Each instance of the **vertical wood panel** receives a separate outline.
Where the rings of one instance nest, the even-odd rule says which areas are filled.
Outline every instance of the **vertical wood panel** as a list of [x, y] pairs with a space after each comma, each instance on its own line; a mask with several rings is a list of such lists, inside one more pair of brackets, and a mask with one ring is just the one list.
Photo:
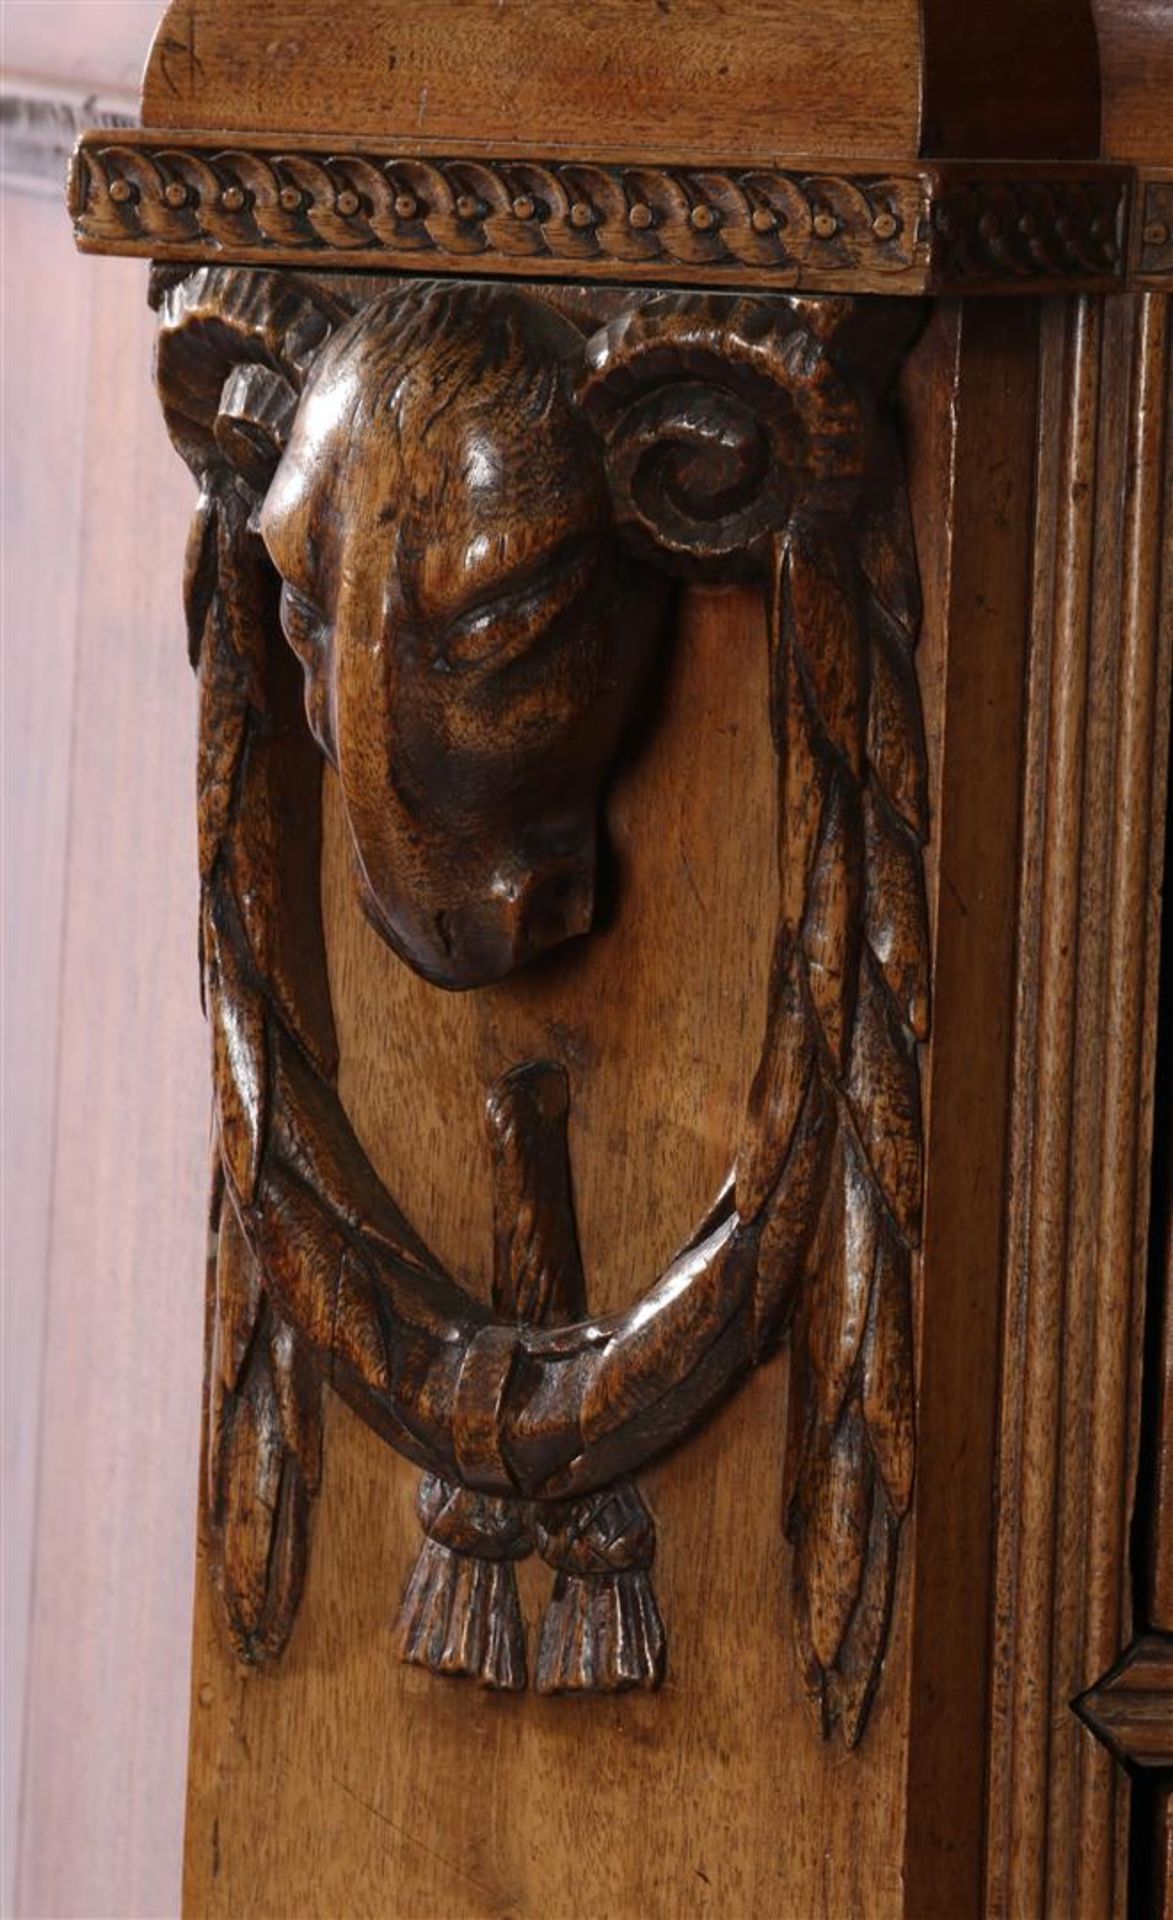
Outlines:
[[[1173, 1634], [1173, 1066], [1171, 1014], [1173, 1010], [1173, 893], [1169, 888], [1173, 849], [1166, 843], [1161, 968], [1154, 970], [1151, 1001], [1145, 1009], [1146, 1024], [1157, 1027], [1157, 1058], [1154, 1087], [1156, 1163], [1154, 1167], [1150, 1311], [1158, 1320], [1151, 1354], [1155, 1377], [1147, 1549], [1148, 1603], [1145, 1625]], [[1164, 501], [1173, 500], [1173, 357], [1170, 353], [1170, 313], [1168, 301], [1155, 298], [1146, 302], [1147, 355], [1143, 391], [1148, 429], [1138, 473], [1147, 475], [1157, 451], [1151, 440], [1163, 438]], [[1141, 567], [1133, 571], [1137, 605], [1143, 609], [1150, 604], [1157, 622], [1173, 629], [1173, 532], [1155, 547], [1153, 575]], [[1166, 652], [1154, 702], [1157, 715], [1170, 710], [1173, 662]], [[1153, 776], [1159, 794], [1161, 767], [1156, 766]], [[1137, 487], [1138, 505], [1148, 488]]]
[[[1087, 1557], [1080, 1652], [1082, 1673], [1098, 1675], [1114, 1662], [1132, 1628], [1128, 1530], [1136, 1482], [1144, 1278], [1147, 1262], [1160, 926], [1173, 631], [1159, 593], [1171, 550], [1168, 519], [1169, 308], [1165, 297], [1144, 295], [1129, 303], [1112, 303], [1107, 347], [1119, 392], [1113, 408], [1123, 455], [1119, 486], [1116, 554], [1097, 583], [1097, 621], [1113, 670], [1101, 724], [1112, 749], [1091, 859], [1102, 862], [1108, 876], [1103, 917], [1104, 981], [1101, 1001], [1090, 1016], [1100, 1036], [1099, 1073], [1081, 1104], [1084, 1158], [1074, 1174], [1077, 1191], [1086, 1190], [1094, 1213], [1087, 1232], [1086, 1282], [1091, 1299], [1094, 1370], [1090, 1394], [1081, 1550]], [[1121, 1810], [1101, 1753], [1079, 1740], [1078, 1798], [1071, 1801], [1069, 1834], [1100, 1833]], [[1074, 1891], [1089, 1905], [1104, 1907], [1122, 1878], [1126, 1833], [1119, 1817], [1114, 1848], [1103, 1846], [1085, 1877], [1072, 1865]]]
[[[1043, 1911], [1048, 1833], [1045, 1812], [1052, 1747], [1055, 1597], [1062, 1511], [1058, 1497], [1064, 1470], [1063, 1417], [1081, 1393], [1072, 1364], [1072, 1399], [1063, 1407], [1063, 1356], [1056, 1352], [1056, 1323], [1062, 1323], [1072, 1224], [1068, 1178], [1075, 1118], [1072, 1073], [1079, 983], [1080, 874], [1083, 843], [1082, 800], [1088, 700], [1092, 552], [1099, 393], [1100, 304], [1083, 298], [1065, 308], [1061, 358], [1052, 363], [1058, 380], [1053, 574], [1042, 583], [1036, 608], [1036, 648], [1052, 645], [1045, 723], [1047, 739], [1045, 772], [1039, 773], [1039, 844], [1030, 850], [1039, 910], [1037, 1023], [1031, 1068], [1040, 1078], [1032, 1119], [1032, 1151], [1023, 1157], [1025, 1216], [1033, 1283], [1021, 1348], [1010, 1351], [1024, 1383], [1013, 1698], [1018, 1735], [1011, 1774], [1011, 1799], [1019, 1814], [1011, 1858], [1021, 1906], [1031, 1913]], [[1039, 519], [1051, 509], [1044, 470]], [[1029, 882], [1023, 886], [1025, 911], [1032, 912]]]
[[980, 1913], [993, 1524], [991, 1514], [1000, 1330], [999, 1272], [1006, 1189], [1008, 1095], [1022, 757], [1022, 693], [1029, 626], [1030, 532], [1039, 309], [1026, 302], [974, 303], [939, 310], [906, 378], [910, 438], [918, 449], [913, 485], [924, 497], [918, 523], [926, 588], [925, 664], [940, 652], [943, 684], [925, 695], [940, 732], [940, 791], [932, 829], [936, 875], [935, 1006], [929, 1106], [917, 1484], [918, 1541], [910, 1739], [907, 1912], [920, 1918]]
[[1128, 1527], [1134, 1485], [1152, 1087], [1156, 960], [1167, 744], [1170, 625], [1157, 614], [1163, 502], [1166, 316], [1153, 295], [1126, 301], [1051, 304], [1045, 317], [1037, 486], [1036, 561], [1019, 941], [1012, 1189], [1007, 1243], [990, 1830], [990, 1905], [997, 1915], [1120, 1912], [1125, 1891], [1127, 1783], [1069, 1709], [1071, 1700], [1111, 1664], [1130, 1634]]

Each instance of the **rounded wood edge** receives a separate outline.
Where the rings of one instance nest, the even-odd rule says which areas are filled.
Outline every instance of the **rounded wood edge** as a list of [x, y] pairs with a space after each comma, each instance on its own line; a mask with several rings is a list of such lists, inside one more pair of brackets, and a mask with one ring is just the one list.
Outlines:
[[[654, 155], [669, 126], [676, 155], [695, 165], [722, 148], [737, 150], [747, 164], [771, 164], [780, 150], [818, 157], [884, 151], [908, 161], [921, 157], [1068, 159], [1100, 153], [1101, 85], [1097, 24], [1108, 51], [1112, 124], [1158, 111], [1148, 71], [1155, 43], [1171, 40], [1157, 17], [1158, 0], [1090, 0], [990, 0], [981, 7], [962, 8], [948, 0], [826, 0], [743, 0], [733, 9], [711, 0], [597, 0], [569, 11], [556, 0], [503, 8], [494, 0], [450, 0], [442, 10], [409, 0], [382, 0], [342, 9], [320, 0], [290, 8], [283, 0], [171, 0], [155, 36], [142, 82], [142, 124], [159, 129], [199, 126], [233, 133], [284, 132], [481, 142], [498, 151], [516, 136], [533, 151], [558, 146], [570, 127], [580, 152], [613, 155], [616, 126], [640, 155]], [[1057, 49], [1062, 56], [1062, 85], [1055, 85]]]

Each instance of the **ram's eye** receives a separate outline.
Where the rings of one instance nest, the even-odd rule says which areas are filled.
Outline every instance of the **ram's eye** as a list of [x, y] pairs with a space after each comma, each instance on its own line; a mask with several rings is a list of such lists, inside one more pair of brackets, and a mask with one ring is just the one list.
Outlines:
[[286, 582], [281, 586], [280, 617], [283, 630], [291, 646], [305, 665], [316, 662], [320, 657], [328, 637], [329, 627], [326, 617], [321, 608], [301, 590]]
[[437, 667], [452, 669], [503, 665], [523, 654], [537, 639], [567, 618], [598, 581], [601, 540], [590, 536], [568, 542], [534, 566], [503, 581], [497, 591], [480, 597], [449, 621], [437, 644]]

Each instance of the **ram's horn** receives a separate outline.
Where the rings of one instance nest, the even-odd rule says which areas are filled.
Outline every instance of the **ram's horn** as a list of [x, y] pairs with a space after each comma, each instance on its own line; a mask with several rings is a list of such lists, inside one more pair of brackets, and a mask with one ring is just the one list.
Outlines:
[[[767, 557], [770, 537], [788, 522], [797, 504], [816, 486], [824, 503], [854, 490], [866, 460], [865, 408], [822, 337], [817, 339], [805, 303], [665, 294], [631, 307], [588, 340], [580, 392], [582, 404], [603, 440], [619, 526], [635, 548], [687, 575], [759, 574]], [[830, 303], [835, 324], [846, 329], [852, 317], [853, 302]]]

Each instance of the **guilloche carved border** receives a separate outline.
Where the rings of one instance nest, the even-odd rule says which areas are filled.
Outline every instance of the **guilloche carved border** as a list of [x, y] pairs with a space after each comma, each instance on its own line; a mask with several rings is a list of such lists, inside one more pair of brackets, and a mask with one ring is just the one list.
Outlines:
[[1126, 276], [1129, 171], [1092, 164], [1027, 173], [1001, 168], [860, 164], [848, 169], [691, 167], [415, 154], [372, 146], [279, 144], [270, 136], [234, 136], [230, 148], [208, 135], [163, 136], [143, 130], [112, 141], [107, 133], [83, 137], [72, 162], [70, 200], [78, 243], [84, 250], [147, 255], [155, 259], [477, 270], [533, 277], [566, 273], [595, 277], [892, 292], [1114, 287]]

